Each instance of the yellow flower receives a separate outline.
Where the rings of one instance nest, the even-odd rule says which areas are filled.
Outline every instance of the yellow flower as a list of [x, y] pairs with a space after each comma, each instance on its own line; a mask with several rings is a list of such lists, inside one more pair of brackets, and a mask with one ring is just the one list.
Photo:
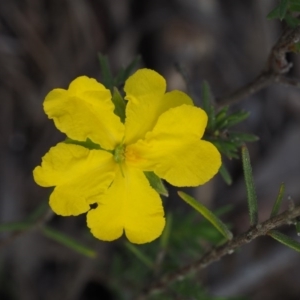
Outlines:
[[[201, 139], [207, 123], [207, 116], [203, 110], [194, 106], [191, 99], [183, 92], [175, 91], [166, 93], [166, 82], [157, 72], [147, 69], [140, 69], [126, 81], [124, 89], [127, 101], [126, 112], [126, 119], [123, 125], [118, 116], [114, 114], [114, 107], [109, 90], [95, 80], [84, 76], [76, 78], [70, 85], [68, 90], [54, 89], [45, 98], [44, 109], [49, 118], [54, 120], [56, 127], [70, 138], [79, 141], [86, 141], [88, 138], [102, 147], [98, 149], [88, 149], [82, 146], [63, 142], [56, 145], [43, 157], [41, 166], [36, 167], [33, 173], [35, 181], [43, 187], [56, 186], [50, 197], [50, 206], [55, 213], [63, 216], [78, 215], [87, 212], [87, 224], [94, 236], [102, 240], [109, 241], [119, 238], [124, 232], [130, 241], [137, 244], [149, 242], [160, 236], [165, 224], [164, 213], [160, 197], [150, 185], [143, 171], [151, 171], [175, 186], [197, 186], [205, 183], [217, 173], [221, 163], [220, 154], [212, 144]], [[91, 209], [90, 204], [97, 204], [97, 208]]]

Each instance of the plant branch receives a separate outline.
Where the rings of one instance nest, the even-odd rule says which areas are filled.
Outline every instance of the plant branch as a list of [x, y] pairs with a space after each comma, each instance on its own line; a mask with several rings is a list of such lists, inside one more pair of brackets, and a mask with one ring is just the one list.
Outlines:
[[53, 215], [52, 209], [48, 209], [47, 211], [34, 222], [29, 221], [25, 221], [22, 226], [25, 229], [18, 230], [14, 232], [9, 236], [1, 241], [0, 244], [0, 249], [1, 249], [7, 246], [17, 239], [19, 237], [29, 232], [39, 228], [43, 227], [43, 225], [51, 219]]
[[287, 53], [295, 51], [295, 44], [300, 41], [300, 25], [295, 28], [287, 28], [283, 33], [276, 44], [275, 44], [270, 53], [265, 69], [252, 81], [243, 87], [228, 95], [224, 97], [217, 98], [216, 101], [220, 107], [238, 102], [244, 98], [248, 97], [266, 87], [272, 84], [282, 84], [296, 87], [300, 87], [300, 80], [290, 79], [282, 75], [289, 72], [293, 65], [287, 61], [286, 55]]
[[138, 300], [143, 300], [156, 293], [159, 293], [166, 289], [171, 283], [182, 280], [187, 276], [199, 271], [205, 268], [209, 265], [219, 260], [226, 255], [231, 253], [235, 250], [257, 238], [268, 234], [270, 230], [274, 229], [286, 224], [290, 224], [294, 222], [294, 219], [300, 216], [300, 205], [287, 210], [282, 213], [267, 220], [250, 229], [246, 232], [239, 235], [238, 236], [222, 245], [213, 248], [204, 254], [200, 259], [185, 266], [172, 273], [170, 273], [164, 276], [158, 281], [147, 288], [139, 295]]

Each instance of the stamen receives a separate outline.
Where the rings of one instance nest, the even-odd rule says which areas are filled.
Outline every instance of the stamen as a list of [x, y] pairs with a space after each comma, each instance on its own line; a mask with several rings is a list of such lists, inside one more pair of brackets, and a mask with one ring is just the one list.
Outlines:
[[117, 146], [114, 151], [114, 159], [116, 163], [121, 164], [123, 161], [124, 163], [125, 157], [125, 146], [121, 144]]

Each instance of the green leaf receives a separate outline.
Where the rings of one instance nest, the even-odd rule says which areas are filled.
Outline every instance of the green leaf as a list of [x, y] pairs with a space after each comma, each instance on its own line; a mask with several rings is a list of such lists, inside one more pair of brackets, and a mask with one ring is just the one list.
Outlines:
[[228, 115], [226, 126], [226, 128], [229, 128], [243, 121], [248, 118], [250, 113], [245, 111], [240, 111], [235, 113], [234, 113], [229, 116]]
[[124, 83], [133, 72], [135, 70], [141, 59], [141, 56], [137, 56], [125, 69], [123, 67], [121, 70], [118, 74], [114, 80], [114, 86], [118, 87], [124, 84]]
[[226, 182], [226, 184], [230, 185], [232, 184], [232, 180], [231, 176], [228, 171], [225, 165], [224, 164], [223, 162], [219, 170], [220, 174], [225, 182]]
[[300, 218], [298, 218], [300, 217], [296, 218], [296, 231], [298, 236], [300, 236]]
[[15, 231], [21, 231], [28, 230], [31, 226], [32, 228], [32, 223], [26, 222], [8, 222], [10, 223], [6, 223], [0, 224], [0, 232]]
[[166, 224], [162, 234], [160, 238], [160, 244], [163, 249], [167, 248], [169, 242], [171, 230], [173, 219], [172, 214], [169, 213], [166, 217]]
[[298, 0], [293, 3], [292, 1], [290, 1], [289, 10], [292, 12], [300, 12], [300, 3]]
[[294, 240], [288, 236], [279, 232], [275, 230], [271, 230], [268, 234], [270, 236], [274, 239], [281, 243], [298, 252], [300, 252], [300, 244], [298, 241]]
[[215, 129], [218, 130], [227, 129], [243, 121], [248, 118], [249, 114], [249, 112], [242, 111], [234, 113], [230, 115], [225, 115], [225, 111], [226, 113], [227, 111], [222, 110], [217, 114], [216, 119]]
[[300, 23], [300, 20], [296, 18], [289, 15], [286, 15], [284, 19], [288, 25], [289, 27], [293, 28], [297, 27]]
[[125, 109], [126, 107], [125, 102], [123, 98], [116, 87], [114, 87], [113, 90], [112, 100], [115, 106], [115, 108], [114, 113], [118, 116], [119, 116], [123, 124], [125, 121]]
[[270, 20], [280, 18], [280, 7], [279, 6], [275, 7], [267, 16], [267, 19]]
[[285, 189], [285, 187], [284, 183], [281, 183], [279, 190], [279, 192], [276, 200], [273, 206], [272, 211], [270, 217], [273, 217], [277, 215], [279, 211], [282, 201]]
[[300, 42], [299, 42], [295, 44], [295, 51], [296, 53], [300, 53]]
[[100, 63], [100, 67], [102, 76], [102, 81], [104, 86], [112, 91], [114, 85], [114, 81], [110, 68], [109, 62], [107, 57], [99, 52], [98, 54], [98, 58]]
[[218, 123], [220, 121], [224, 120], [226, 117], [228, 112], [229, 106], [224, 106], [216, 115], [216, 123]]
[[225, 155], [230, 159], [234, 158], [238, 159], [239, 157], [237, 154], [238, 148], [237, 150], [237, 146], [234, 143], [230, 141], [218, 140], [211, 140], [207, 139], [216, 146], [219, 151]]
[[202, 91], [201, 95], [202, 101], [202, 105], [203, 109], [207, 114], [208, 116], [210, 113], [211, 102], [210, 98], [211, 96], [210, 94], [210, 90], [209, 85], [207, 81], [204, 81], [202, 84]]
[[229, 134], [229, 139], [233, 141], [236, 141], [241, 143], [250, 142], [254, 142], [259, 140], [259, 137], [253, 134], [244, 133], [240, 132], [234, 132], [230, 131]]
[[154, 172], [144, 172], [144, 173], [148, 180], [152, 188], [154, 189], [160, 194], [167, 197], [169, 196], [168, 190], [167, 190], [162, 181]]
[[132, 253], [142, 262], [149, 268], [152, 269], [154, 268], [154, 265], [151, 259], [146, 255], [136, 246], [126, 241], [125, 244], [126, 248]]
[[211, 93], [209, 85], [205, 80], [202, 84], [202, 91], [201, 95], [202, 101], [203, 110], [207, 113], [208, 117], [208, 121], [207, 128], [209, 130], [214, 128], [215, 120], [215, 114], [214, 107], [212, 104], [212, 100]]
[[182, 199], [196, 210], [206, 219], [227, 239], [230, 240], [234, 237], [233, 236], [231, 232], [225, 224], [213, 213], [207, 208], [199, 202], [192, 197], [183, 192], [179, 191], [178, 194]]
[[242, 150], [242, 158], [244, 174], [245, 181], [247, 193], [248, 207], [249, 208], [250, 224], [252, 226], [257, 225], [258, 221], [258, 209], [257, 198], [252, 174], [252, 170], [249, 153], [247, 147], [243, 145]]
[[26, 221], [31, 222], [39, 221], [37, 220], [43, 216], [41, 215], [45, 215], [47, 211], [48, 209], [49, 211], [49, 206], [48, 202], [49, 202], [48, 200], [46, 201], [41, 202], [39, 206], [37, 206], [37, 208], [33, 210], [33, 212], [29, 214], [29, 215], [26, 219]]
[[288, 8], [289, 2], [289, 0], [281, 0], [279, 4], [279, 19], [282, 21], [284, 18], [286, 14]]
[[82, 245], [78, 242], [62, 233], [49, 227], [45, 226], [41, 228], [42, 233], [47, 237], [71, 249], [78, 253], [79, 253], [90, 258], [95, 258], [98, 254], [93, 250], [87, 247]]
[[85, 141], [78, 141], [68, 138], [66, 138], [64, 142], [64, 143], [68, 144], [72, 144], [79, 145], [91, 150], [95, 149], [97, 150], [102, 149], [99, 145], [91, 141], [89, 138]]

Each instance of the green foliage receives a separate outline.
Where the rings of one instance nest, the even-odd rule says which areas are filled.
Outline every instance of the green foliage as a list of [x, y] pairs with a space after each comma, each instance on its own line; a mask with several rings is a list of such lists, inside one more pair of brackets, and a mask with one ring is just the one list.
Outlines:
[[244, 174], [245, 181], [247, 193], [248, 207], [249, 208], [250, 224], [252, 226], [256, 225], [258, 222], [258, 209], [257, 198], [252, 174], [252, 170], [249, 153], [247, 147], [243, 145], [242, 150], [242, 158]]
[[296, 218], [296, 226], [295, 224], [296, 228], [296, 230], [298, 237], [300, 234], [300, 218], [298, 218], [300, 217]]
[[[212, 97], [208, 83], [204, 82], [202, 85], [202, 105], [204, 109], [208, 116], [208, 123], [204, 137], [204, 139], [209, 141], [213, 143], [218, 149], [221, 153], [230, 159], [235, 158], [239, 158], [239, 150], [242, 145], [247, 142], [253, 142], [258, 140], [258, 137], [252, 134], [240, 132], [233, 131], [231, 128], [236, 125], [248, 118], [249, 113], [244, 111], [240, 111], [232, 113], [229, 112], [229, 108], [227, 105], [217, 112], [216, 111], [213, 104]], [[231, 181], [224, 170], [225, 166], [224, 165], [221, 174], [228, 177], [223, 179], [228, 182]]]
[[293, 28], [299, 25], [300, 21], [297, 17], [297, 13], [300, 12], [300, 1], [298, 0], [281, 0], [275, 8], [267, 15], [267, 19], [271, 20], [274, 19], [278, 19], [281, 21], [285, 21], [289, 27]]
[[113, 104], [114, 102], [115, 108], [114, 113], [118, 116], [119, 116], [122, 123], [126, 122], [125, 121], [125, 112], [126, 104], [124, 99], [117, 88], [115, 87], [113, 88], [112, 99]]
[[127, 249], [134, 254], [134, 256], [140, 260], [144, 265], [151, 269], [155, 268], [154, 267], [154, 264], [151, 258], [150, 258], [137, 246], [136, 245], [126, 241], [124, 244]]
[[[120, 249], [120, 247], [114, 252], [111, 273], [109, 275], [111, 288], [117, 291], [122, 291], [118, 299], [134, 299], [140, 288], [145, 287], [145, 283], [153, 281], [160, 277], [161, 273], [165, 274], [182, 266], [196, 259], [210, 246], [220, 244], [224, 239], [217, 229], [212, 226], [207, 220], [200, 218], [198, 213], [194, 211], [188, 213], [182, 214], [167, 215], [167, 224], [161, 237], [152, 243], [139, 245], [131, 245], [126, 240]], [[223, 299], [210, 296], [202, 286], [197, 278], [188, 278], [174, 284], [162, 294], [148, 298], [151, 299], [173, 299], [177, 297], [181, 299], [201, 299], [212, 300]], [[215, 214], [219, 215], [229, 211], [229, 207], [224, 207]], [[181, 221], [172, 222], [173, 218]], [[199, 296], [205, 296], [205, 298], [195, 298]], [[187, 287], [193, 286], [192, 290]]]
[[232, 179], [230, 174], [224, 164], [222, 164], [219, 170], [219, 172], [225, 182], [229, 185], [233, 184], [232, 183]]
[[207, 131], [213, 131], [215, 127], [215, 111], [214, 106], [212, 103], [212, 95], [208, 82], [204, 81], [202, 85], [202, 93], [201, 97], [202, 101], [202, 106], [204, 110], [207, 114], [208, 118]]
[[112, 74], [109, 61], [107, 57], [107, 56], [104, 55], [100, 53], [98, 53], [98, 57], [100, 65], [100, 68], [102, 76], [102, 81], [105, 87], [113, 92], [113, 88], [122, 86], [127, 79], [133, 72], [136, 68], [140, 61], [140, 56], [138, 56], [125, 68], [121, 68], [117, 75], [114, 77]]
[[100, 65], [101, 72], [102, 74], [102, 81], [104, 86], [108, 89], [112, 90], [114, 86], [114, 78], [113, 78], [110, 66], [108, 59], [105, 55], [103, 55], [100, 53], [98, 53], [98, 57]]
[[16, 222], [6, 223], [0, 224], [0, 232], [14, 231], [16, 234], [23, 231], [28, 231], [32, 229], [36, 228], [43, 234], [47, 237], [69, 248], [78, 253], [90, 258], [94, 258], [98, 255], [94, 250], [69, 237], [66, 235], [43, 224], [43, 220], [49, 212], [49, 207], [47, 202], [42, 202], [24, 221], [20, 222]]
[[274, 204], [272, 210], [270, 217], [273, 217], [277, 215], [281, 206], [282, 201], [285, 189], [285, 186], [283, 182], [280, 186], [278, 195]]
[[168, 197], [168, 191], [160, 178], [153, 172], [144, 172], [144, 173], [148, 180], [152, 188], [154, 189], [160, 194], [164, 196]]
[[66, 138], [64, 141], [64, 143], [68, 144], [72, 144], [79, 145], [91, 150], [95, 149], [97, 150], [102, 149], [99, 145], [91, 141], [89, 138], [85, 141], [77, 141], [70, 138]]
[[118, 87], [122, 86], [127, 79], [134, 71], [137, 67], [140, 62], [141, 58], [140, 56], [135, 57], [132, 62], [125, 68], [121, 68], [119, 72], [115, 77], [113, 82], [114, 84], [114, 86]]
[[270, 236], [274, 239], [288, 247], [298, 252], [300, 252], [300, 243], [297, 241], [284, 234], [280, 233], [280, 232], [275, 230], [271, 230], [268, 234]]
[[97, 255], [96, 251], [93, 250], [83, 245], [79, 242], [58, 231], [51, 228], [47, 226], [43, 226], [40, 231], [47, 237], [69, 248], [78, 253], [88, 257], [91, 258], [95, 258]]
[[123, 86], [125, 82], [137, 67], [140, 60], [140, 56], [138, 56], [125, 68], [121, 68], [117, 75], [114, 77], [112, 74], [109, 61], [105, 55], [98, 53], [98, 55], [102, 77], [102, 81], [104, 86], [111, 91], [112, 95], [112, 100], [115, 106], [114, 113], [119, 116], [122, 122], [125, 123], [125, 113], [126, 103], [123, 97], [124, 95], [118, 89]]
[[212, 212], [201, 203], [192, 197], [184, 193], [179, 191], [178, 194], [183, 200], [191, 206], [197, 211], [215, 227], [227, 240], [231, 240], [233, 236], [231, 232], [223, 222]]

